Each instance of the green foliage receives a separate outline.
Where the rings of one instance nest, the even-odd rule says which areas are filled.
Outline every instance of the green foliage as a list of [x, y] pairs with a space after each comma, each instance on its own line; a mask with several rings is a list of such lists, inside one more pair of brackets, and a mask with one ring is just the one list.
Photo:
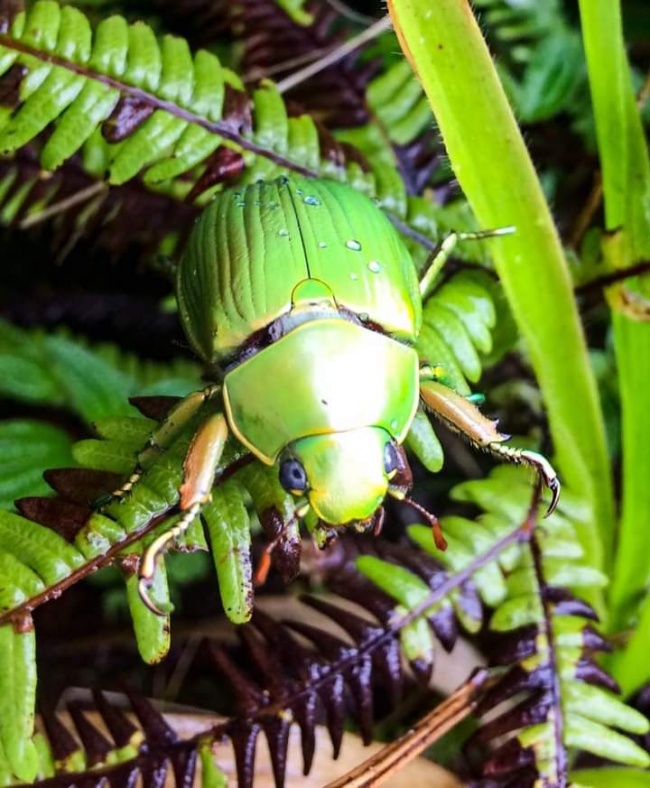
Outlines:
[[[0, 320], [0, 394], [5, 398], [35, 406], [56, 407], [90, 425], [96, 420], [108, 415], [135, 414], [136, 410], [128, 402], [129, 396], [140, 394], [181, 395], [197, 387], [199, 377], [198, 368], [192, 363], [179, 360], [167, 365], [141, 361], [110, 346], [91, 349], [64, 335], [52, 335], [39, 331], [27, 332]], [[16, 419], [0, 423], [0, 448], [3, 460], [0, 470], [0, 501], [5, 508], [10, 508], [16, 499], [28, 495], [44, 495], [49, 489], [41, 476], [46, 469], [73, 465], [71, 434], [60, 428], [34, 419]]]
[[[565, 488], [559, 510], [533, 530], [526, 516], [530, 480], [522, 470], [500, 466], [487, 479], [462, 484], [452, 491], [452, 514], [441, 517], [448, 550], [435, 550], [428, 526], [408, 526], [411, 546], [355, 547], [356, 570], [344, 551], [338, 584], [315, 570], [312, 581], [349, 589], [349, 600], [372, 611], [373, 624], [314, 603], [349, 633], [339, 642], [312, 622], [300, 629], [300, 643], [263, 615], [241, 633], [246, 657], [240, 662], [224, 649], [219, 658], [229, 690], [243, 692], [242, 713], [195, 743], [206, 786], [225, 784], [210, 747], [222, 736], [239, 736], [239, 779], [251, 767], [258, 730], [267, 735], [277, 781], [290, 719], [299, 721], [305, 753], [309, 751], [310, 714], [323, 702], [335, 752], [351, 698], [352, 718], [370, 739], [372, 691], [397, 703], [396, 678], [383, 678], [405, 657], [416, 677], [428, 679], [440, 642], [451, 649], [456, 626], [477, 642], [500, 681], [482, 697], [479, 715], [492, 708], [497, 719], [483, 721], [468, 747], [491, 745], [482, 762], [497, 786], [531, 779], [566, 787], [572, 754], [585, 751], [626, 766], [576, 770], [571, 776], [577, 786], [646, 785], [647, 753], [629, 737], [648, 732], [646, 717], [617, 698], [617, 686], [593, 658], [606, 644], [593, 625], [596, 609], [618, 646], [607, 665], [626, 695], [647, 683], [650, 628], [647, 557], [647, 380], [648, 331], [631, 320], [647, 314], [645, 279], [612, 291], [615, 341], [607, 352], [585, 347], [566, 266], [515, 126], [507, 117], [489, 60], [482, 58], [470, 17], [444, 17], [449, 2], [420, 4], [428, 16], [410, 51], [420, 76], [443, 80], [434, 121], [423, 91], [390, 35], [369, 55], [347, 65], [365, 122], [328, 129], [268, 80], [246, 84], [239, 46], [255, 40], [255, 17], [246, 33], [221, 28], [249, 39], [193, 52], [188, 39], [164, 35], [165, 4], [146, 6], [147, 22], [128, 23], [141, 9], [103, 0], [82, 3], [89, 12], [41, 0], [9, 19], [10, 2], [0, 9], [0, 224], [24, 228], [52, 217], [62, 258], [86, 235], [121, 252], [134, 244], [176, 255], [196, 214], [218, 189], [292, 171], [342, 180], [376, 198], [405, 236], [420, 268], [429, 250], [448, 230], [476, 230], [478, 222], [464, 199], [437, 204], [435, 197], [454, 191], [433, 140], [441, 128], [453, 167], [484, 227], [516, 224], [517, 235], [483, 244], [461, 244], [458, 258], [486, 267], [493, 252], [502, 283], [473, 265], [443, 280], [426, 304], [419, 350], [464, 395], [486, 370], [485, 391], [519, 392], [526, 406], [516, 414], [507, 396], [490, 400], [530, 430], [530, 402], [535, 400], [532, 434], [544, 433], [542, 398], [548, 409]], [[0, 784], [53, 775], [58, 755], [32, 727], [36, 694], [35, 641], [31, 612], [102, 566], [120, 569], [139, 653], [151, 665], [168, 656], [171, 616], [156, 616], [141, 602], [135, 570], [145, 547], [175, 523], [182, 464], [195, 424], [150, 465], [127, 499], [95, 512], [90, 503], [128, 474], [158, 419], [141, 418], [127, 400], [132, 395], [181, 395], [200, 386], [201, 370], [187, 361], [156, 363], [45, 330], [25, 331], [0, 322], [0, 396], [27, 409], [28, 417], [0, 422], [0, 503], [7, 509], [20, 496], [19, 514], [0, 512]], [[559, 0], [475, 0], [506, 93], [559, 203], [553, 209], [566, 226], [564, 201], [578, 210], [597, 137], [604, 177], [606, 232], [592, 231], [576, 254], [580, 283], [647, 258], [647, 154], [623, 48], [617, 2], [582, 3], [583, 37]], [[300, 536], [291, 501], [272, 471], [256, 463], [238, 467], [244, 452], [233, 442], [226, 451], [211, 501], [176, 549], [211, 552], [224, 612], [237, 625], [253, 616], [253, 552], [260, 529], [275, 547], [274, 564], [286, 581], [297, 573]], [[297, 0], [236, 5], [313, 36], [320, 8]], [[441, 470], [444, 450], [426, 418], [417, 416], [406, 444], [430, 473]], [[581, 148], [574, 192], [564, 198], [564, 144], [549, 156], [534, 143], [559, 130]], [[609, 461], [623, 442], [623, 513], [617, 550], [613, 545]], [[150, 596], [167, 612], [175, 600], [172, 562], [159, 561]], [[85, 742], [65, 758], [64, 768], [94, 782]], [[143, 759], [135, 738], [125, 746], [109, 743], [105, 762]], [[46, 500], [42, 470], [77, 463], [78, 468], [47, 476], [60, 497]], [[609, 458], [588, 357], [596, 368], [610, 444]], [[540, 395], [518, 361], [521, 354], [541, 377]], [[329, 539], [309, 517], [306, 524], [319, 546]], [[327, 39], [313, 38], [328, 49], [343, 28], [334, 23]], [[600, 310], [594, 335], [607, 333], [608, 316]], [[374, 56], [376, 74], [353, 81]], [[587, 96], [587, 64], [596, 118], [595, 129]], [[206, 8], [199, 2], [186, 12], [199, 20]], [[462, 451], [452, 446], [449, 458], [462, 466]], [[417, 51], [419, 34], [426, 40], [424, 64]], [[80, 429], [97, 431], [71, 446]], [[361, 582], [360, 571], [390, 597]], [[479, 518], [466, 517], [467, 507], [479, 507]], [[603, 590], [612, 578], [611, 605]]]
[[[452, 491], [452, 498], [479, 506], [483, 513], [473, 522], [461, 517], [441, 518], [448, 547], [442, 555], [435, 549], [429, 527], [417, 525], [409, 527], [409, 537], [446, 567], [454, 581], [443, 603], [427, 606], [431, 588], [410, 570], [365, 556], [357, 560], [358, 568], [399, 603], [398, 613], [415, 612], [414, 621], [402, 632], [404, 652], [430, 660], [435, 643], [425, 621], [445, 604], [451, 607], [466, 631], [477, 632], [483, 624], [483, 610], [464, 610], [458, 595], [458, 579], [470, 576], [485, 604], [494, 609], [488, 625], [491, 632], [520, 634], [519, 658], [481, 704], [481, 709], [492, 710], [511, 696], [528, 691], [528, 697], [518, 702], [514, 710], [502, 711], [503, 716], [487, 723], [478, 736], [482, 741], [512, 731], [524, 751], [535, 751], [535, 765], [542, 779], [553, 785], [562, 783], [566, 756], [562, 748], [582, 749], [611, 760], [639, 767], [650, 766], [650, 756], [620, 732], [640, 735], [649, 731], [648, 719], [616, 698], [609, 684], [598, 681], [585, 670], [585, 660], [598, 643], [589, 623], [594, 611], [567, 593], [567, 587], [580, 594], [607, 583], [605, 575], [587, 563], [577, 535], [587, 515], [583, 503], [566, 493], [557, 511], [533, 532], [525, 514], [530, 489], [523, 473], [513, 467], [501, 466], [484, 480], [463, 483]], [[503, 652], [496, 659], [504, 665]]]
[[[147, 189], [176, 201], [205, 203], [224, 179], [246, 183], [291, 171], [343, 180], [374, 197], [405, 231], [412, 251], [420, 261], [438, 238], [438, 225], [465, 230], [431, 202], [408, 194], [394, 158], [386, 154], [368, 159], [360, 152], [344, 148], [307, 114], [292, 116], [273, 82], [265, 80], [247, 95], [238, 77], [211, 54], [200, 49], [193, 58], [185, 40], [166, 35], [160, 43], [146, 23], [129, 24], [119, 15], [103, 19], [93, 33], [87, 18], [73, 6], [59, 6], [51, 0], [37, 0], [26, 13], [17, 14], [6, 33], [0, 33], [0, 75], [19, 74], [15, 106], [0, 109], [0, 153], [9, 156], [35, 140], [39, 148], [40, 167], [53, 172], [78, 152], [90, 185], [106, 177], [109, 185], [118, 186], [138, 177]], [[54, 201], [59, 193], [57, 182], [35, 199], [31, 193], [36, 179], [18, 183], [16, 169], [10, 167], [0, 178], [0, 207], [6, 220], [32, 221]], [[102, 208], [102, 195], [89, 195], [87, 210], [74, 220], [81, 230]], [[407, 138], [421, 126], [424, 103], [419, 97], [416, 123], [407, 121]], [[379, 103], [392, 81], [371, 90]], [[47, 128], [54, 130], [42, 147], [38, 135]], [[390, 118], [386, 118], [390, 134], [402, 138]], [[406, 71], [398, 63], [396, 74], [403, 81]], [[175, 243], [169, 233], [163, 234], [167, 243]], [[384, 135], [383, 118], [376, 127]]]
[[42, 471], [48, 468], [68, 466], [72, 461], [69, 437], [64, 431], [45, 423], [33, 420], [21, 419], [15, 419], [0, 422], [0, 455], [3, 459], [0, 468], [0, 507], [11, 508], [15, 499], [28, 495], [42, 495], [49, 489], [42, 479]]
[[585, 95], [587, 89], [585, 64], [580, 34], [569, 25], [562, 3], [558, 1], [511, 3], [506, 0], [477, 0], [476, 7], [481, 10], [488, 35], [499, 55], [499, 73], [519, 120], [524, 123], [538, 123], [566, 111], [572, 118], [573, 124], [583, 131], [591, 131], [589, 108]]
[[27, 332], [0, 320], [0, 396], [32, 404], [59, 407], [77, 416], [88, 424], [109, 415], [137, 413], [128, 403], [128, 396], [161, 394], [176, 395], [185, 394], [196, 387], [200, 376], [198, 368], [195, 364], [178, 360], [169, 365], [144, 362], [111, 346], [91, 349], [64, 335], [54, 335], [39, 331]]

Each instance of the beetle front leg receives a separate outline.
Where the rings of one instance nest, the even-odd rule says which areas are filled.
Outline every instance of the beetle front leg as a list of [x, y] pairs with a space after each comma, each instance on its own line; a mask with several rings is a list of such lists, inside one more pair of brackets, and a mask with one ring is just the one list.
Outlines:
[[149, 597], [148, 591], [153, 580], [158, 556], [168, 544], [184, 534], [199, 514], [203, 506], [211, 500], [211, 493], [217, 469], [222, 457], [229, 431], [226, 419], [221, 412], [208, 418], [200, 427], [192, 440], [183, 464], [183, 480], [180, 490], [180, 498], [179, 507], [182, 515], [175, 525], [152, 542], [145, 551], [140, 564], [138, 590], [143, 603], [153, 612], [159, 615], [164, 615]]
[[173, 443], [193, 417], [198, 413], [205, 403], [217, 396], [221, 390], [221, 385], [212, 385], [202, 390], [194, 392], [183, 399], [171, 409], [165, 418], [151, 435], [143, 449], [138, 453], [136, 465], [129, 477], [118, 489], [99, 499], [95, 504], [96, 508], [101, 508], [114, 499], [120, 500], [127, 496], [140, 479], [150, 463], [161, 453]]
[[461, 395], [434, 380], [422, 380], [420, 386], [420, 396], [427, 408], [453, 430], [466, 436], [472, 444], [488, 451], [499, 458], [513, 463], [529, 465], [535, 469], [551, 492], [552, 497], [546, 516], [550, 515], [556, 507], [560, 494], [560, 483], [555, 471], [547, 459], [537, 452], [502, 445], [510, 437], [497, 430], [497, 422], [486, 418], [473, 403]]

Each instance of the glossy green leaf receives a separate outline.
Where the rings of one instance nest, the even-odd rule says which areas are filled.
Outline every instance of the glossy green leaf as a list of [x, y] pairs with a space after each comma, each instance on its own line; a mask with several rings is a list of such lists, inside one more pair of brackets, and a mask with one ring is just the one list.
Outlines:
[[577, 715], [571, 715], [566, 722], [565, 735], [565, 740], [568, 746], [575, 747], [607, 759], [628, 765], [646, 768], [650, 767], [650, 755], [630, 739], [603, 725]]
[[[527, 347], [544, 394], [561, 470], [568, 485], [583, 492], [591, 507], [590, 537], [580, 534], [590, 564], [599, 567], [609, 559], [613, 535], [613, 511], [610, 469], [594, 377], [591, 371], [565, 260], [543, 193], [479, 28], [467, 3], [454, 0], [441, 0], [433, 5], [427, 0], [400, 0], [388, 4], [401, 43], [428, 96], [455, 173], [482, 227], [516, 226], [516, 234], [491, 241], [490, 246], [503, 287]], [[559, 312], [564, 316], [561, 325], [554, 318]]]
[[442, 469], [444, 459], [442, 447], [434, 431], [428, 416], [421, 410], [417, 410], [405, 442], [408, 449], [410, 449], [430, 472], [435, 473]]
[[13, 773], [23, 782], [32, 782], [35, 777], [38, 764], [38, 756], [32, 740], [34, 720], [34, 711], [36, 684], [36, 670], [35, 637], [30, 618], [26, 618], [20, 631], [9, 625], [0, 626], [0, 744]]
[[[169, 615], [159, 616], [146, 607], [139, 595], [138, 588], [139, 579], [134, 573], [126, 577], [126, 586], [128, 603], [139, 653], [143, 660], [149, 664], [155, 664], [161, 661], [167, 654], [170, 644], [170, 620]], [[169, 589], [164, 563], [159, 561], [150, 590], [150, 595], [162, 611], [170, 607]]]
[[199, 746], [199, 754], [201, 766], [201, 784], [202, 788], [227, 788], [228, 784], [228, 777], [217, 765], [212, 748], [212, 742], [208, 740], [203, 744]]
[[253, 594], [250, 518], [243, 499], [243, 490], [240, 484], [234, 480], [229, 480], [214, 490], [212, 502], [203, 509], [202, 516], [208, 531], [213, 559], [219, 582], [219, 589], [223, 606], [227, 616], [233, 623], [240, 624], [249, 620], [252, 614]]
[[603, 767], [591, 769], [578, 769], [571, 772], [572, 783], [581, 786], [587, 786], [591, 788], [632, 788], [650, 788], [650, 771], [617, 767]]

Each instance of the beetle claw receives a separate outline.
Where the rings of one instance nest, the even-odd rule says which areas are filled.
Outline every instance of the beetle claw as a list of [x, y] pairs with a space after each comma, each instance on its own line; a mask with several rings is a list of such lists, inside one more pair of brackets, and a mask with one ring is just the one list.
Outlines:
[[550, 516], [556, 508], [560, 497], [561, 485], [558, 476], [554, 469], [545, 457], [536, 452], [526, 450], [522, 450], [519, 454], [521, 461], [532, 466], [536, 469], [547, 488], [551, 491], [552, 497], [544, 518]]
[[560, 497], [561, 485], [559, 479], [556, 477], [546, 483], [552, 494], [552, 498], [550, 503], [544, 516], [545, 518], [551, 515], [556, 508]]
[[152, 582], [152, 578], [141, 576], [138, 582], [138, 591], [140, 598], [146, 607], [153, 613], [160, 617], [164, 617], [168, 614], [158, 607], [153, 601], [149, 593]]

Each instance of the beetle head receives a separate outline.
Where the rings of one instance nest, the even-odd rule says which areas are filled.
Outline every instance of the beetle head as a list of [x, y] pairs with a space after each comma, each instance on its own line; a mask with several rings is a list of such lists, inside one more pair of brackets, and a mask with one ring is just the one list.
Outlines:
[[390, 437], [382, 428], [366, 427], [342, 432], [305, 437], [296, 441], [288, 447], [280, 463], [280, 480], [285, 489], [298, 496], [306, 496], [316, 515], [324, 522], [333, 525], [340, 525], [369, 518], [380, 506], [388, 490], [389, 478], [392, 472], [390, 451], [386, 448], [392, 445]]

